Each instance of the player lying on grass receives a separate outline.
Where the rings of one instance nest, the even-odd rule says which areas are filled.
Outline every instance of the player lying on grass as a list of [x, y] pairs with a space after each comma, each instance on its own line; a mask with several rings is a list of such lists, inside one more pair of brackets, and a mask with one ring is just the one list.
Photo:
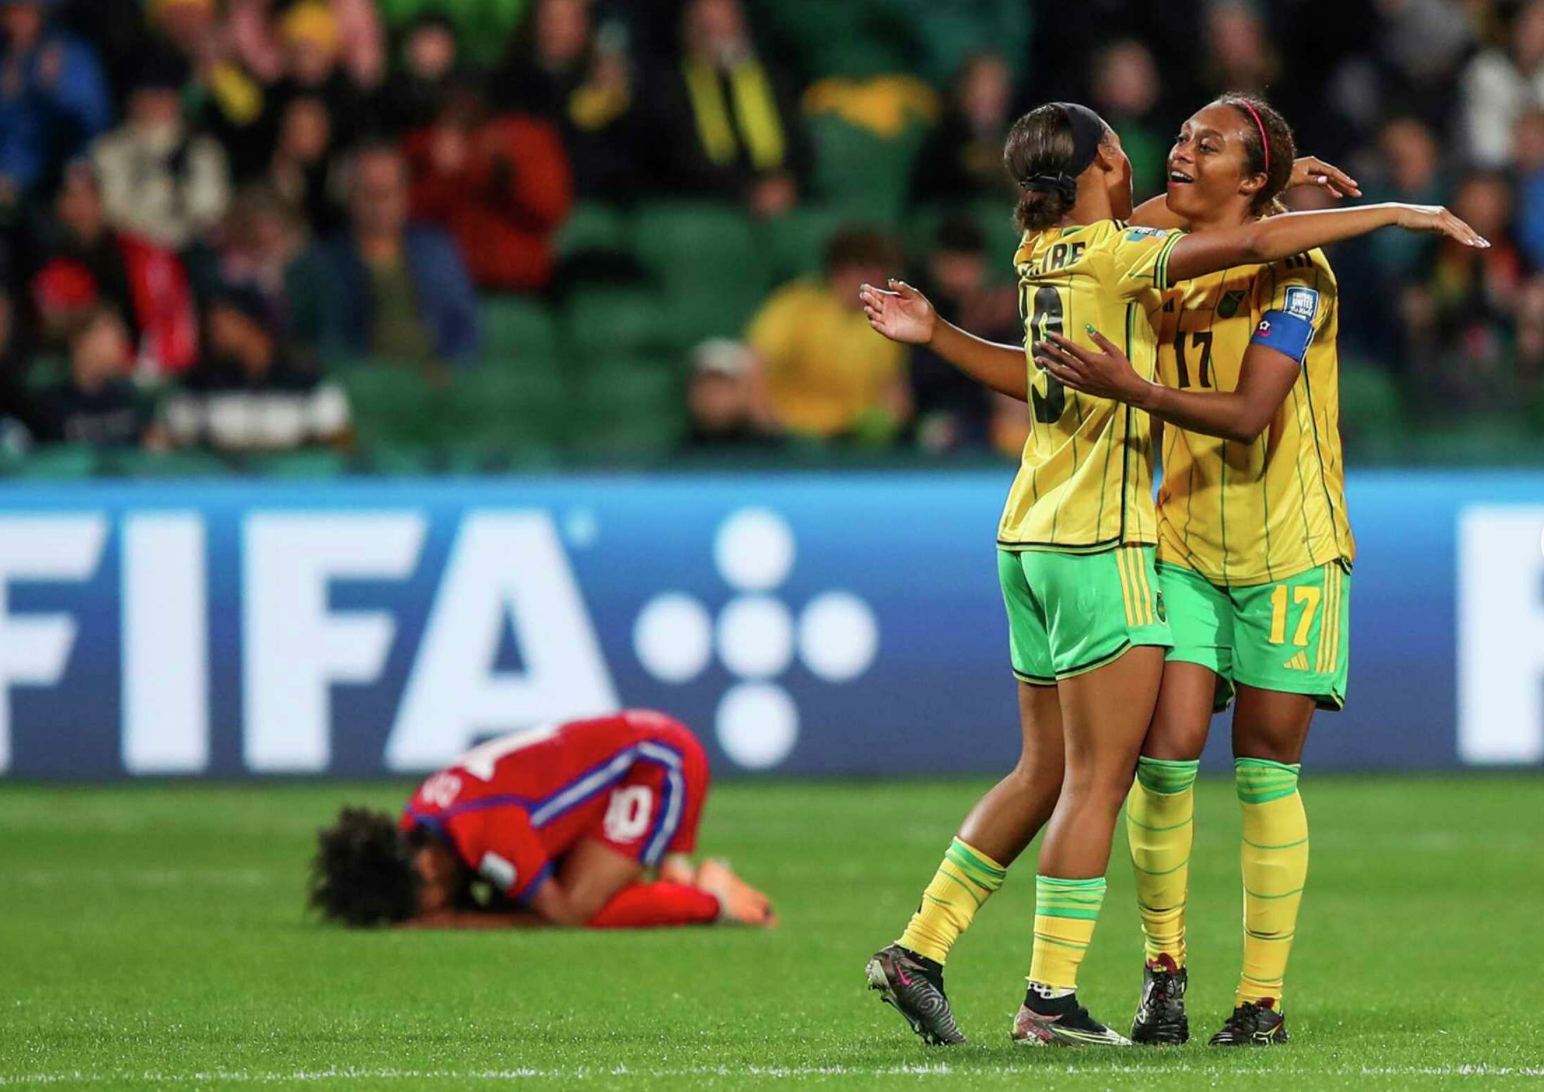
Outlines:
[[638, 928], [733, 921], [762, 927], [776, 924], [768, 898], [739, 879], [724, 862], [690, 860], [709, 783], [709, 765], [700, 743], [684, 725], [658, 712], [627, 711], [617, 715], [547, 727], [497, 738], [475, 748], [422, 783], [398, 820], [363, 808], [344, 808], [333, 826], [320, 830], [309, 890], [309, 902], [331, 920], [350, 926], [401, 925], [432, 928], [479, 928], [540, 925]]

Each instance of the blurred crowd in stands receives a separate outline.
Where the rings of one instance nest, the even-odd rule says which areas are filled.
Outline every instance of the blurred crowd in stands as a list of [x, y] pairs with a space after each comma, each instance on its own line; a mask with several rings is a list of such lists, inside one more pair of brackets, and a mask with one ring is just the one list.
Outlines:
[[612, 456], [829, 446], [1015, 454], [1027, 429], [1024, 407], [989, 396], [922, 349], [910, 352], [870, 334], [855, 288], [902, 273], [928, 292], [945, 315], [987, 337], [1019, 341], [1002, 139], [1017, 112], [1051, 97], [1088, 101], [1118, 129], [1133, 161], [1139, 200], [1160, 190], [1170, 138], [1186, 115], [1223, 90], [1265, 92], [1296, 126], [1300, 147], [1349, 169], [1371, 198], [1448, 204], [1497, 245], [1480, 252], [1390, 232], [1331, 254], [1342, 284], [1343, 421], [1353, 452], [1409, 454], [1408, 436], [1462, 431], [1534, 445], [1544, 432], [1544, 0], [1172, 0], [1166, 3], [889, 0], [0, 0], [0, 453], [54, 444], [230, 455], [473, 445], [482, 455], [575, 449]]

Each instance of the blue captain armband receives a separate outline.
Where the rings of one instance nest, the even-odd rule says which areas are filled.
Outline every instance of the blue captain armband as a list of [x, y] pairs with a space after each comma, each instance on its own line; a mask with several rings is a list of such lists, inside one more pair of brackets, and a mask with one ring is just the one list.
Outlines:
[[1251, 344], [1258, 344], [1281, 352], [1301, 364], [1314, 335], [1313, 323], [1319, 304], [1319, 293], [1312, 289], [1294, 286], [1287, 290], [1284, 308], [1267, 312], [1262, 317], [1251, 339]]

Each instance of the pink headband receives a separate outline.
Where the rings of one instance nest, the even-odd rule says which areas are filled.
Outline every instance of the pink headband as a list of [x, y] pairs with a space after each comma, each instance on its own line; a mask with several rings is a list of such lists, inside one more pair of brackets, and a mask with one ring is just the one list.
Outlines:
[[1255, 108], [1248, 101], [1242, 101], [1242, 103], [1254, 119], [1261, 135], [1264, 158], [1265, 173], [1269, 175], [1270, 168], [1269, 155], [1269, 143], [1263, 123]]

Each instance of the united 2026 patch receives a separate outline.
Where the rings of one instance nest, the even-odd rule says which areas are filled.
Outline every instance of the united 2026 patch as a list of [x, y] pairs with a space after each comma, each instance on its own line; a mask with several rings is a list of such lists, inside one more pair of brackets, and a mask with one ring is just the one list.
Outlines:
[[1312, 322], [1316, 314], [1319, 300], [1319, 293], [1312, 289], [1295, 285], [1286, 290], [1285, 309], [1287, 313]]

